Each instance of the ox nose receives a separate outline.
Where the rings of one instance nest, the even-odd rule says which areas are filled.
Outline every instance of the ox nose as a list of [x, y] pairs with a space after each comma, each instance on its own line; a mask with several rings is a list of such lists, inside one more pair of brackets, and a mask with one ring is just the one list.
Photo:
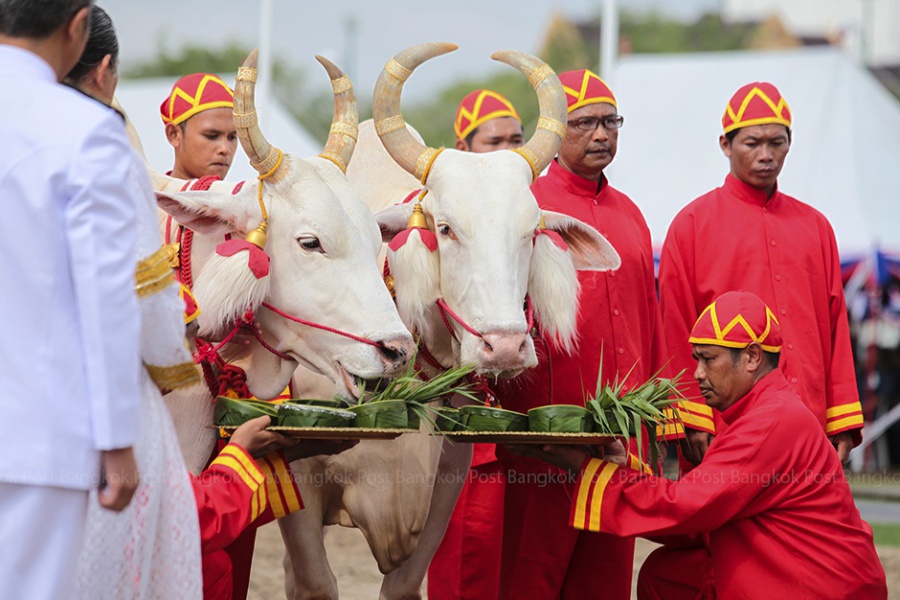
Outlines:
[[411, 338], [395, 338], [388, 340], [383, 340], [379, 342], [379, 347], [380, 355], [384, 368], [384, 375], [387, 377], [393, 377], [399, 375], [407, 365], [414, 353], [415, 349], [415, 344]]
[[526, 332], [494, 332], [483, 334], [479, 355], [481, 359], [481, 368], [488, 370], [505, 371], [523, 368], [526, 356]]

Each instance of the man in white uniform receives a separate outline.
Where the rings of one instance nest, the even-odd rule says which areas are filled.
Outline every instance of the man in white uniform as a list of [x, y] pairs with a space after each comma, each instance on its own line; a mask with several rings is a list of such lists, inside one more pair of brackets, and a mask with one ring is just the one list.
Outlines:
[[140, 319], [135, 291], [135, 202], [127, 196], [126, 185], [135, 169], [144, 169], [129, 146], [122, 119], [115, 112], [58, 83], [80, 58], [88, 35], [89, 0], [0, 0], [0, 78], [5, 84], [0, 101], [0, 198], [3, 208], [0, 231], [0, 313], [4, 318], [4, 332], [0, 339], [0, 413], [7, 426], [0, 440], [0, 598], [56, 599], [74, 597], [76, 565], [90, 489], [101, 485], [100, 504], [121, 511], [130, 501], [139, 480], [131, 447], [138, 437]]

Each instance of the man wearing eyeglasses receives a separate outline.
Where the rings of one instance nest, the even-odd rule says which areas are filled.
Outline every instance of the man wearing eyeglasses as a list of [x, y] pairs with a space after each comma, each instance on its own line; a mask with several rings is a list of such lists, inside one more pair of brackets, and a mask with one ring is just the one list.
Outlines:
[[[594, 392], [602, 360], [602, 382], [625, 381], [630, 386], [647, 381], [663, 364], [664, 347], [654, 279], [654, 265], [649, 230], [639, 209], [626, 195], [611, 187], [603, 171], [616, 156], [619, 130], [623, 123], [614, 94], [598, 76], [587, 70], [564, 72], [559, 77], [567, 94], [568, 120], [566, 136], [549, 171], [531, 186], [541, 209], [567, 214], [591, 225], [609, 240], [621, 257], [621, 268], [612, 272], [579, 271], [578, 349], [572, 356], [549, 340], [537, 335], [539, 366], [499, 389], [503, 407], [520, 411], [547, 404], [584, 404], [586, 395]], [[573, 599], [599, 597], [624, 600], [630, 598], [634, 540], [606, 534], [577, 531], [567, 526], [575, 482], [564, 472], [534, 459], [509, 454], [501, 449], [497, 451], [507, 466], [507, 482], [500, 598]]]

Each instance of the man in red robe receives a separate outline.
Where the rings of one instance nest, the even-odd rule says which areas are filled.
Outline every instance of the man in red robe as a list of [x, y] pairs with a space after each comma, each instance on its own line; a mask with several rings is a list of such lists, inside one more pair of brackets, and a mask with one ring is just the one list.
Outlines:
[[[496, 598], [499, 592], [505, 479], [502, 466], [495, 454], [495, 444], [473, 444], [473, 456], [469, 475], [461, 491], [441, 544], [433, 558], [428, 571], [428, 597], [432, 600], [477, 600], [483, 598]], [[468, 94], [459, 105], [454, 123], [457, 150], [479, 153], [520, 147], [523, 143], [521, 119], [514, 107], [504, 96], [491, 90], [479, 89]]]
[[[535, 340], [539, 366], [503, 386], [497, 393], [504, 408], [520, 411], [547, 404], [584, 404], [586, 394], [594, 390], [601, 365], [604, 383], [618, 378], [629, 386], [648, 380], [664, 363], [664, 347], [654, 279], [654, 264], [649, 230], [639, 209], [627, 196], [610, 186], [603, 172], [616, 155], [619, 128], [623, 123], [612, 92], [594, 72], [580, 70], [560, 74], [568, 102], [567, 134], [547, 174], [533, 183], [532, 190], [541, 209], [568, 214], [596, 228], [612, 245], [621, 257], [621, 268], [606, 272], [579, 271], [580, 290], [577, 323], [579, 345], [572, 356], [539, 335]], [[605, 598], [630, 598], [634, 540], [601, 533], [578, 531], [566, 526], [575, 481], [567, 474], [538, 461], [497, 451], [507, 466], [501, 587], [501, 598], [589, 598], [602, 590]]]
[[[673, 220], [662, 250], [659, 281], [662, 311], [670, 353], [677, 368], [691, 364], [687, 333], [702, 309], [718, 295], [731, 289], [746, 289], [759, 295], [775, 312], [783, 324], [785, 349], [781, 370], [831, 438], [843, 461], [859, 441], [863, 419], [858, 395], [837, 249], [833, 230], [823, 214], [778, 190], [777, 179], [789, 150], [791, 138], [791, 114], [787, 104], [773, 84], [756, 82], [748, 84], [736, 92], [725, 111], [720, 145], [732, 167], [723, 185], [688, 204]], [[698, 431], [703, 441], [694, 443], [700, 459], [709, 437], [725, 425], [714, 420], [712, 411], [699, 402], [688, 402], [682, 415], [691, 437]], [[696, 387], [689, 396], [698, 397]]]
[[[777, 190], [777, 180], [791, 143], [791, 111], [781, 94], [771, 83], [755, 82], [743, 86], [731, 98], [723, 116], [720, 145], [731, 166], [723, 185], [688, 204], [673, 220], [662, 250], [659, 277], [661, 304], [666, 340], [674, 369], [688, 368], [692, 363], [687, 334], [703, 308], [722, 292], [737, 289], [751, 290], [771, 306], [781, 322], [785, 342], [781, 370], [823, 428], [844, 462], [851, 448], [860, 442], [863, 419], [856, 382], [837, 247], [831, 226], [820, 212]], [[689, 585], [703, 557], [687, 555], [707, 552], [701, 547], [692, 551], [659, 549], [645, 562], [639, 586], [647, 597], [673, 597], [670, 585]], [[728, 424], [701, 402], [695, 385], [688, 390], [680, 412], [685, 425], [690, 464], [682, 460], [683, 469], [700, 461], [712, 435], [723, 433]]]
[[708, 536], [717, 597], [728, 599], [797, 598], [835, 599], [860, 598], [875, 600], [887, 598], [885, 575], [875, 550], [870, 527], [860, 518], [838, 457], [824, 431], [777, 365], [784, 343], [777, 315], [756, 295], [745, 291], [724, 293], [701, 314], [689, 336], [697, 363], [694, 376], [707, 403], [729, 427], [717, 435], [701, 463], [677, 482], [646, 475], [627, 466], [622, 445], [606, 447], [605, 460], [589, 457], [574, 447], [547, 446], [535, 453], [579, 471], [578, 485], [573, 496], [570, 523], [579, 529], [635, 536]]

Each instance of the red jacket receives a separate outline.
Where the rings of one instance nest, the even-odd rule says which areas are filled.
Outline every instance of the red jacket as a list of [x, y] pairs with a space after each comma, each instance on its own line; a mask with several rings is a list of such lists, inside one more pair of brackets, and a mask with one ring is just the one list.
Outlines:
[[583, 404], [586, 394], [594, 394], [601, 357], [604, 382], [627, 378], [629, 386], [645, 382], [666, 363], [665, 348], [654, 278], [654, 263], [649, 230], [639, 209], [626, 195], [611, 187], [604, 179], [600, 185], [570, 172], [553, 161], [546, 176], [539, 178], [531, 187], [541, 209], [570, 215], [595, 228], [611, 243], [621, 258], [622, 266], [616, 271], [577, 271], [581, 286], [577, 322], [578, 346], [571, 356], [553, 345], [536, 340], [539, 363], [537, 367], [503, 386], [498, 395], [505, 408], [524, 412], [536, 406], [562, 403]]
[[[829, 435], [854, 429], [858, 441], [863, 420], [855, 376], [838, 252], [833, 231], [826, 218], [813, 208], [777, 191], [767, 202], [765, 192], [748, 185], [729, 174], [724, 185], [693, 201], [677, 215], [671, 224], [662, 251], [659, 276], [661, 306], [665, 336], [674, 369], [693, 371], [696, 363], [692, 358], [688, 335], [700, 313], [722, 293], [736, 289], [754, 292], [772, 309], [779, 321], [784, 341], [780, 365], [786, 377]], [[686, 402], [681, 416], [689, 426], [714, 433], [721, 427], [701, 398], [694, 380], [687, 395], [697, 401]]]
[[708, 532], [718, 597], [733, 599], [754, 598], [830, 599], [863, 598], [874, 600], [887, 597], [884, 571], [875, 550], [871, 530], [860, 518], [838, 458], [818, 422], [805, 407], [779, 369], [761, 379], [749, 393], [720, 415], [729, 428], [715, 438], [701, 464], [676, 482], [650, 476], [594, 458], [585, 462], [575, 494], [570, 521], [575, 528], [627, 536], [697, 535]]
[[191, 475], [200, 522], [204, 597], [226, 600], [232, 598], [232, 565], [225, 548], [250, 526], [258, 527], [302, 508], [303, 504], [288, 464], [280, 453], [273, 453], [257, 461], [250, 457], [242, 447], [230, 442], [199, 477]]

